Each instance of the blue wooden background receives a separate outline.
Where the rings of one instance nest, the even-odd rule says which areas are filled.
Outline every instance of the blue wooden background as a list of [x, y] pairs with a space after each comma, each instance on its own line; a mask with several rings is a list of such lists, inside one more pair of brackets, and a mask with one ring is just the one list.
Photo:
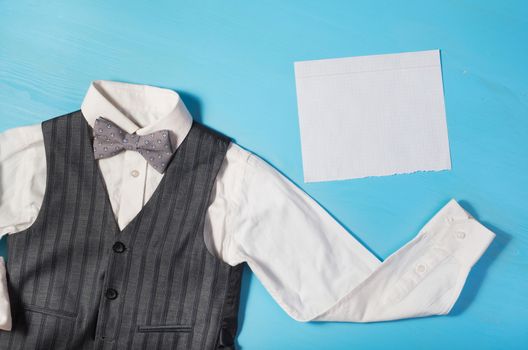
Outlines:
[[[78, 108], [91, 79], [109, 79], [169, 87], [181, 93], [195, 118], [235, 138], [238, 143], [265, 158], [317, 200], [382, 259], [411, 239], [425, 222], [452, 197], [497, 234], [497, 238], [472, 272], [452, 315], [372, 324], [334, 323], [298, 323], [284, 313], [249, 270], [245, 270], [239, 341], [242, 350], [275, 349], [528, 349], [528, 178], [528, 7], [526, 1], [259, 1], [93, 1], [48, 0], [44, 1], [0, 0], [0, 130], [35, 123]], [[447, 115], [453, 170], [311, 184], [303, 183], [293, 66], [293, 61], [433, 49], [441, 49]]]

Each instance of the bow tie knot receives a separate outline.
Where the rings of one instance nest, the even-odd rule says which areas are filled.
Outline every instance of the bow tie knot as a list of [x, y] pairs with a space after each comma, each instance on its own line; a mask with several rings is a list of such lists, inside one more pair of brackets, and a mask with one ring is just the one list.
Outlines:
[[122, 151], [127, 150], [136, 151], [142, 155], [151, 166], [155, 168], [158, 172], [163, 173], [168, 165], [173, 152], [168, 130], [161, 130], [145, 135], [139, 135], [135, 133], [128, 133], [109, 120], [100, 117], [96, 119], [94, 126], [94, 142], [93, 146], [95, 159], [100, 159], [109, 157], [117, 154]]

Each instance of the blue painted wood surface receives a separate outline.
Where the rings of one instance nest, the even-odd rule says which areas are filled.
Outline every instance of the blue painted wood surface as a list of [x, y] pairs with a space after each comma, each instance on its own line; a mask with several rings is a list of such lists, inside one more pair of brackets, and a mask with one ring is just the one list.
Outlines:
[[[452, 197], [459, 199], [463, 206], [497, 234], [497, 238], [472, 272], [452, 315], [372, 324], [334, 323], [299, 323], [288, 317], [272, 299], [256, 278], [246, 270], [244, 281], [239, 344], [243, 350], [282, 349], [528, 349], [528, 87], [528, 7], [526, 1], [354, 1], [77, 1], [55, 0], [42, 1], [0, 0], [0, 130], [35, 123], [78, 108], [91, 79], [109, 79], [169, 87], [181, 93], [195, 118], [235, 138], [238, 143], [265, 158], [317, 200], [382, 259], [411, 239], [425, 222]], [[441, 49], [447, 115], [453, 170], [311, 184], [303, 183], [293, 67], [293, 61], [300, 60], [436, 49]]]

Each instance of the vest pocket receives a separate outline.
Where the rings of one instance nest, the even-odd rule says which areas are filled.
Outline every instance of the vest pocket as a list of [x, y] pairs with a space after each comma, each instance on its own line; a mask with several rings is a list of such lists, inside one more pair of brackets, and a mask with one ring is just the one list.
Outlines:
[[139, 332], [191, 332], [192, 328], [192, 326], [191, 325], [179, 324], [168, 324], [166, 325], [138, 325], [137, 330]]
[[24, 304], [21, 308], [27, 311], [39, 313], [52, 316], [69, 319], [75, 319], [76, 317], [76, 313], [73, 313], [61, 310], [52, 309], [35, 305], [28, 304]]

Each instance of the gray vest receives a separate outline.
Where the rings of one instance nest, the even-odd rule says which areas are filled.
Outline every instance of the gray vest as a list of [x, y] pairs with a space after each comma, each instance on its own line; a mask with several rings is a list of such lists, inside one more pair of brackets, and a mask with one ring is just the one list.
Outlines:
[[122, 231], [115, 220], [104, 183], [92, 151], [92, 131], [80, 110], [42, 123], [47, 163], [47, 182], [43, 203], [37, 218], [30, 228], [7, 236], [8, 253], [7, 273], [13, 320], [12, 332], [0, 331], [0, 349], [183, 349], [234, 349], [242, 265], [232, 267], [214, 256], [207, 250], [203, 237], [204, 221], [212, 186], [231, 140], [195, 121], [188, 135], [175, 153], [160, 184], [142, 210]]

